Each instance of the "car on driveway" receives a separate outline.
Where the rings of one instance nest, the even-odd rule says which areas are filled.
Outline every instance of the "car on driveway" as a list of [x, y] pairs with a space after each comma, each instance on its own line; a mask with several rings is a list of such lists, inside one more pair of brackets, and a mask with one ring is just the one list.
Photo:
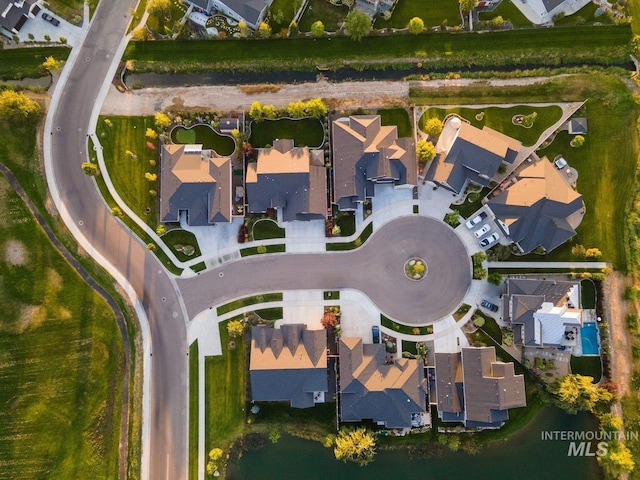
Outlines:
[[58, 19], [45, 12], [42, 13], [42, 18], [46, 21], [50, 22], [53, 25], [57, 27], [58, 25], [59, 27], [60, 22]]
[[498, 241], [499, 237], [498, 233], [494, 233], [488, 237], [485, 238], [480, 241], [480, 246], [484, 248], [485, 247], [489, 247]]
[[481, 238], [491, 230], [491, 226], [489, 224], [485, 224], [485, 225], [478, 229], [479, 230], [474, 231], [474, 236], [477, 238]]
[[467, 229], [471, 229], [475, 226], [483, 221], [487, 216], [486, 212], [480, 212], [477, 216], [470, 220], [466, 222]]
[[482, 300], [481, 302], [481, 306], [493, 312], [497, 312], [498, 310], [498, 306], [486, 300]]
[[380, 336], [379, 327], [377, 326], [373, 326], [372, 329], [373, 344], [379, 344], [380, 342]]

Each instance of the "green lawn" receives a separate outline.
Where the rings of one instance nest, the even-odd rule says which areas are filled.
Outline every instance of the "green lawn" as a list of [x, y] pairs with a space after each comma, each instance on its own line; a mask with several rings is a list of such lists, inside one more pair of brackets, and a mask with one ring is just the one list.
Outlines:
[[[100, 116], [96, 130], [100, 141], [102, 145], [105, 162], [109, 175], [118, 193], [129, 207], [144, 221], [153, 229], [158, 225], [157, 210], [158, 198], [149, 194], [150, 190], [159, 191], [159, 180], [151, 182], [145, 178], [146, 171], [157, 175], [159, 159], [158, 143], [154, 140], [155, 148], [151, 150], [146, 144], [147, 140], [145, 134], [146, 128], [153, 127], [153, 117], [104, 117]], [[134, 159], [130, 158], [127, 151], [138, 156]], [[155, 166], [150, 165], [150, 161], [156, 162]], [[104, 122], [109, 119], [111, 126]]]
[[309, 32], [312, 24], [320, 19], [323, 23], [326, 32], [334, 32], [338, 30], [340, 25], [344, 20], [350, 9], [344, 5], [338, 6], [333, 5], [327, 0], [309, 0], [308, 4], [303, 14], [299, 24], [299, 31], [304, 32]]
[[243, 429], [245, 414], [246, 373], [249, 368], [246, 364], [245, 345], [241, 338], [236, 340], [234, 349], [229, 348], [229, 340], [226, 326], [228, 322], [223, 322], [219, 324], [222, 351], [222, 356], [206, 357], [205, 362], [206, 387], [205, 407], [206, 453], [215, 447], [226, 449], [230, 443]]
[[189, 480], [198, 480], [198, 462], [199, 408], [199, 374], [198, 351], [198, 343], [197, 340], [189, 346], [189, 447]]
[[468, 195], [464, 203], [457, 205], [451, 204], [450, 208], [457, 211], [463, 218], [467, 219], [474, 213], [482, 206], [482, 199], [488, 194], [491, 189], [487, 187], [483, 187], [480, 191], [475, 193], [473, 192]]
[[482, 12], [478, 14], [481, 21], [485, 21], [490, 20], [498, 16], [502, 16], [505, 21], [510, 21], [514, 28], [532, 27], [531, 22], [527, 19], [513, 3], [512, 0], [503, 0], [496, 9], [490, 12]]
[[171, 0], [171, 15], [169, 20], [161, 19], [153, 15], [149, 15], [146, 25], [148, 29], [157, 34], [164, 35], [169, 35], [175, 28], [176, 23], [185, 15], [187, 9], [187, 5], [180, 5], [177, 1]]
[[387, 109], [379, 109], [376, 113], [381, 116], [381, 122], [383, 126], [389, 125], [393, 125], [397, 126], [399, 138], [408, 137], [413, 137], [413, 131], [410, 117], [406, 109], [402, 108], [391, 108]]
[[585, 279], [580, 281], [581, 289], [581, 300], [583, 309], [596, 309], [596, 290], [592, 280]]
[[579, 357], [571, 356], [570, 363], [571, 369], [571, 373], [594, 377], [594, 382], [599, 382], [602, 375], [602, 366], [600, 356], [585, 356]]
[[[274, 34], [279, 33], [282, 29], [287, 30], [296, 12], [294, 3], [298, 3], [293, 0], [273, 0], [269, 8], [271, 13], [269, 23]], [[276, 21], [275, 17], [281, 15], [281, 19]]]
[[249, 142], [253, 147], [261, 148], [272, 146], [275, 139], [293, 139], [296, 146], [300, 147], [307, 146], [313, 148], [319, 148], [323, 145], [324, 139], [324, 129], [320, 120], [313, 118], [307, 118], [295, 120], [283, 118], [281, 119], [257, 121], [253, 121], [250, 126], [251, 132]]
[[369, 237], [373, 231], [372, 223], [369, 223], [364, 229], [359, 237], [351, 242], [337, 243], [326, 243], [326, 251], [339, 251], [352, 250], [357, 248], [361, 246]]
[[209, 125], [196, 125], [192, 127], [177, 126], [171, 132], [171, 138], [172, 142], [180, 144], [202, 144], [204, 149], [214, 149], [219, 155], [226, 156], [231, 155], [234, 151], [236, 146], [233, 137], [226, 135], [222, 135], [213, 130]]
[[130, 42], [124, 55], [124, 60], [135, 60], [135, 71], [176, 71], [241, 70], [262, 71], [288, 69], [315, 69], [318, 64], [341, 65], [346, 62], [366, 67], [370, 59], [381, 59], [397, 65], [402, 59], [411, 64], [415, 56], [426, 52], [425, 67], [440, 66], [451, 69], [467, 65], [501, 66], [508, 64], [546, 65], [557, 66], [564, 62], [621, 64], [628, 61], [628, 45], [631, 39], [631, 29], [629, 25], [595, 27], [587, 26], [556, 29], [532, 29], [473, 34], [456, 34], [369, 36], [356, 43], [347, 37], [275, 39], [247, 41], [151, 42]]
[[[113, 312], [104, 300], [81, 279], [62, 256], [54, 249], [21, 200], [2, 177], [0, 181], [0, 202], [3, 206], [0, 225], [0, 275], [3, 280], [0, 298], [3, 314], [0, 324], [0, 425], [0, 453], [1, 477], [14, 479], [55, 478], [75, 478], [112, 479], [118, 476], [118, 454], [123, 348]], [[16, 138], [15, 148], [28, 139]], [[33, 151], [25, 150], [22, 155], [33, 155]]]
[[[64, 18], [69, 21], [73, 21], [76, 15], [83, 16], [83, 6], [85, 2], [82, 0], [47, 0], [48, 8], [56, 14]], [[88, 0], [91, 14], [94, 12], [97, 7], [99, 0]]]
[[554, 22], [555, 26], [568, 26], [579, 25], [585, 23], [592, 23], [596, 22], [604, 24], [611, 24], [612, 20], [606, 15], [600, 15], [599, 17], [595, 17], [595, 11], [599, 8], [597, 4], [593, 3], [589, 3], [576, 13], [570, 16], [567, 16], [558, 21]]
[[355, 215], [346, 215], [342, 214], [337, 218], [336, 223], [340, 228], [340, 236], [349, 237], [355, 233], [356, 229]]
[[266, 249], [263, 253], [259, 251], [260, 247], [250, 247], [244, 248], [240, 250], [241, 257], [256, 255], [265, 253], [282, 253], [286, 252], [286, 244], [277, 244], [275, 245], [267, 245], [263, 247]]
[[[193, 233], [180, 229], [179, 229], [169, 231], [161, 237], [165, 244], [169, 246], [179, 260], [183, 261], [188, 261], [201, 255], [197, 239]], [[186, 255], [179, 246], [194, 246], [195, 252], [191, 255]]]
[[263, 219], [254, 223], [253, 227], [253, 231], [252, 235], [254, 240], [261, 240], [279, 238], [285, 238], [285, 229], [278, 226], [278, 224], [272, 220], [268, 219]]
[[245, 297], [217, 307], [217, 315], [219, 316], [244, 307], [260, 303], [273, 302], [282, 302], [282, 293], [269, 293], [267, 294], [261, 294], [249, 297]]
[[383, 326], [397, 332], [409, 335], [428, 335], [433, 333], [433, 326], [431, 325], [423, 326], [419, 327], [407, 325], [402, 324], [392, 320], [385, 316], [386, 315], [380, 314], [381, 325]]
[[272, 307], [274, 308], [261, 309], [254, 312], [264, 320], [277, 320], [283, 318], [283, 307]]
[[[430, 108], [422, 115], [419, 121], [419, 128], [422, 129], [428, 119], [435, 117], [442, 119], [448, 114], [456, 113], [470, 122], [474, 127], [481, 128], [486, 126], [520, 141], [526, 146], [532, 146], [544, 131], [560, 119], [562, 115], [562, 109], [558, 106], [543, 107], [523, 105], [507, 108], [497, 107], [491, 107], [482, 109], [464, 108], [447, 108], [446, 110], [438, 108]], [[516, 114], [528, 115], [537, 112], [537, 118], [532, 128], [526, 128], [513, 124], [512, 119]], [[485, 112], [482, 120], [478, 121], [475, 117], [479, 112]]]
[[428, 2], [424, 1], [408, 0], [399, 0], [389, 21], [385, 21], [381, 16], [375, 22], [375, 28], [406, 28], [410, 20], [414, 17], [420, 17], [424, 22], [426, 27], [440, 26], [446, 18], [449, 27], [461, 24], [461, 20], [458, 0], [432, 0]]
[[496, 342], [501, 345], [502, 341], [502, 332], [495, 319], [478, 309], [474, 312], [473, 316], [482, 316], [485, 320], [485, 324], [480, 328]]
[[61, 46], [50, 47], [19, 48], [11, 49], [0, 49], [0, 79], [4, 80], [13, 79], [21, 79], [27, 77], [40, 77], [48, 74], [41, 69], [41, 64], [45, 61], [46, 57], [51, 56], [59, 60], [66, 60], [71, 50], [69, 47]]

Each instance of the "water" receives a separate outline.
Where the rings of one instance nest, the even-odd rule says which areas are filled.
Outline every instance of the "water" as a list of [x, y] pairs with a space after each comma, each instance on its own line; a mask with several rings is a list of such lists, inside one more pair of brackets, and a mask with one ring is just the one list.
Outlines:
[[598, 355], [599, 353], [598, 343], [597, 336], [598, 336], [596, 322], [585, 322], [583, 327], [581, 328], [582, 350], [582, 355]]
[[546, 407], [529, 424], [506, 441], [495, 442], [482, 449], [480, 453], [473, 456], [458, 452], [448, 452], [439, 457], [410, 460], [405, 450], [378, 451], [374, 461], [364, 468], [351, 463], [346, 464], [336, 460], [331, 449], [325, 448], [319, 443], [283, 435], [282, 439], [275, 445], [267, 441], [263, 448], [245, 452], [237, 463], [229, 465], [227, 478], [235, 480], [255, 479], [264, 480], [366, 480], [385, 479], [447, 480], [533, 480], [562, 478], [562, 480], [598, 480], [603, 478], [595, 457], [567, 457], [569, 442], [558, 440], [542, 440], [541, 432], [562, 430], [577, 431], [597, 431], [597, 421], [588, 414], [569, 415], [554, 407]]

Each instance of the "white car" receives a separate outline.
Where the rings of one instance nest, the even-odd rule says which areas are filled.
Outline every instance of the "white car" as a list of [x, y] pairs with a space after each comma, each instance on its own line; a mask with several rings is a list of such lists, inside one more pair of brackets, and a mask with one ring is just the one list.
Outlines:
[[478, 229], [479, 230], [474, 231], [474, 236], [477, 238], [481, 238], [491, 230], [491, 228], [489, 224], [485, 224], [485, 225]]
[[479, 242], [481, 247], [489, 247], [496, 243], [499, 239], [499, 237], [498, 233], [494, 233], [488, 237], [483, 239]]
[[487, 216], [486, 212], [480, 212], [477, 216], [472, 219], [467, 221], [466, 225], [468, 229], [471, 229], [478, 224], [484, 220]]

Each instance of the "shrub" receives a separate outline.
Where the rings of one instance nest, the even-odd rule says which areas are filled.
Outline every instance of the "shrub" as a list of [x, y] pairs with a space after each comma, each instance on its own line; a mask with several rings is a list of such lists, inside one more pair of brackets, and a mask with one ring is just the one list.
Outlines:
[[485, 318], [479, 315], [475, 315], [477, 316], [474, 316], [473, 321], [474, 325], [478, 328], [480, 328], [484, 326], [486, 322]]

